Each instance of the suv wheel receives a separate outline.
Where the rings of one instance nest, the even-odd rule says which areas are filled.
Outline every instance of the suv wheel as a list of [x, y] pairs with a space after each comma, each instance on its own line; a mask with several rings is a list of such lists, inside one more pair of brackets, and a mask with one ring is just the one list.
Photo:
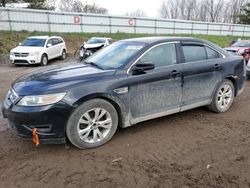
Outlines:
[[62, 54], [60, 58], [61, 60], [65, 60], [67, 55], [65, 49], [64, 51], [63, 49]]
[[226, 112], [231, 106], [233, 102], [235, 93], [235, 91], [233, 83], [229, 80], [223, 80], [219, 86], [216, 90], [213, 97], [212, 102], [208, 107], [210, 110], [218, 113], [222, 112]]
[[118, 117], [117, 112], [114, 106], [105, 100], [101, 99], [93, 99], [85, 102], [81, 105], [74, 111], [70, 117], [67, 125], [66, 132], [68, 138], [72, 144], [81, 149], [98, 147], [104, 144], [110, 140], [116, 131], [118, 124]]
[[48, 58], [46, 54], [43, 54], [41, 58], [41, 65], [46, 66], [48, 63]]

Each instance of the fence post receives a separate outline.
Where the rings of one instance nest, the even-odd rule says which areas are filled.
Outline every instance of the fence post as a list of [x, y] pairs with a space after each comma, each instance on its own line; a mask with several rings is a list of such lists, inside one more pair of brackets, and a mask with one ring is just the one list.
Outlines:
[[81, 14], [80, 16], [81, 20], [81, 26], [80, 24], [81, 30], [82, 33], [83, 31], [83, 15]]
[[111, 16], [109, 16], [109, 33], [112, 33], [112, 29], [111, 20]]
[[173, 34], [175, 34], [175, 28], [176, 30], [175, 25], [175, 20], [173, 20], [173, 25], [174, 23], [173, 28]]
[[220, 37], [222, 34], [222, 24], [220, 24]]
[[50, 19], [50, 13], [49, 12], [45, 12], [47, 13], [47, 19], [48, 27], [48, 31], [51, 32]]
[[157, 23], [156, 25], [157, 20], [155, 18], [155, 36], [157, 32], [156, 33], [157, 29]]
[[193, 30], [194, 32], [194, 22], [190, 22], [192, 23], [191, 32], [191, 34], [194, 34]]
[[245, 32], [246, 26], [244, 26], [243, 31], [243, 36], [245, 36]]
[[209, 23], [207, 23], [207, 36], [209, 32]]
[[5, 9], [7, 10], [8, 21], [9, 25], [9, 30], [12, 31], [12, 26], [10, 16], [9, 10], [10, 11], [9, 9]]
[[137, 21], [135, 17], [134, 19], [134, 31], [135, 35], [137, 31], [136, 29], [137, 25]]

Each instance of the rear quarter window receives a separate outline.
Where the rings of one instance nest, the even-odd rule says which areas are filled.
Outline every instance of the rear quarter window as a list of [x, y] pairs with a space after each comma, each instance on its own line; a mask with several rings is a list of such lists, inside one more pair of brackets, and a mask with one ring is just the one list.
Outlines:
[[206, 46], [205, 48], [206, 48], [207, 55], [208, 59], [211, 59], [222, 58], [222, 55], [217, 52], [214, 50]]

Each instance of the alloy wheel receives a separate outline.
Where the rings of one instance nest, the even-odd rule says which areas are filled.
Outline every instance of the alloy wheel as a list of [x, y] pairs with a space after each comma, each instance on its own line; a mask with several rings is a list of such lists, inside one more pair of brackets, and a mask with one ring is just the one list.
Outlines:
[[220, 108], [223, 109], [227, 108], [230, 104], [233, 98], [233, 90], [229, 84], [225, 84], [221, 86], [218, 92], [217, 99], [217, 103]]
[[77, 127], [77, 132], [80, 139], [87, 143], [94, 143], [99, 142], [105, 138], [107, 136], [111, 129], [112, 124], [112, 120], [111, 116], [109, 112], [102, 108], [94, 108], [84, 113], [80, 119], [79, 119]]

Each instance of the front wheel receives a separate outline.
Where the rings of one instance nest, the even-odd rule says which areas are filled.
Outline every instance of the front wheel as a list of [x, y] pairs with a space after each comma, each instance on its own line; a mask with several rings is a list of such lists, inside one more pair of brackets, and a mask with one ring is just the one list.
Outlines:
[[44, 66], [46, 66], [48, 63], [48, 58], [46, 54], [43, 54], [41, 58], [41, 63], [40, 64]]
[[224, 79], [221, 83], [217, 88], [215, 92], [211, 103], [208, 107], [210, 110], [218, 113], [222, 112], [226, 112], [231, 106], [233, 102], [234, 99], [235, 91], [233, 83], [229, 80]]
[[93, 99], [83, 103], [73, 113], [69, 119], [66, 129], [66, 133], [68, 138], [72, 144], [81, 149], [98, 147], [104, 144], [110, 140], [116, 131], [118, 124], [118, 117], [117, 112], [113, 105], [106, 101], [102, 99]]

